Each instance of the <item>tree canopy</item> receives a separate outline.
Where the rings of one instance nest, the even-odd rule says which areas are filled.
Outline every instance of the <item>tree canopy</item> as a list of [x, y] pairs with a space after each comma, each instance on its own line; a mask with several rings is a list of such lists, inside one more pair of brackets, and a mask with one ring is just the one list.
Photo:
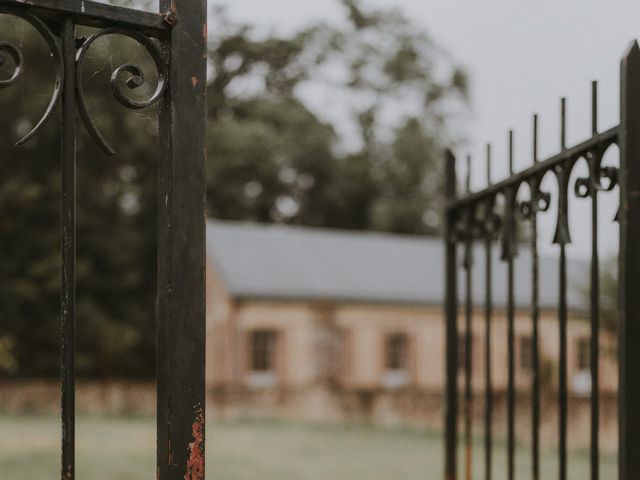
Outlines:
[[[458, 141], [452, 122], [466, 103], [467, 76], [431, 38], [396, 10], [370, 10], [354, 0], [342, 0], [345, 17], [339, 24], [318, 24], [292, 34], [261, 33], [252, 27], [232, 22], [223, 10], [213, 11], [209, 57], [209, 106], [208, 215], [215, 218], [408, 233], [437, 234], [440, 230], [442, 148]], [[154, 367], [154, 317], [155, 269], [157, 122], [155, 111], [130, 112], [122, 109], [109, 94], [108, 80], [115, 65], [137, 61], [150, 73], [138, 96], [153, 90], [153, 68], [144, 51], [132, 41], [113, 36], [97, 41], [83, 70], [89, 107], [101, 130], [119, 152], [115, 157], [105, 157], [79, 125], [78, 196], [78, 370], [81, 375], [151, 375]], [[52, 67], [44, 42], [24, 22], [0, 15], [2, 35], [22, 47], [27, 71], [18, 84], [0, 91], [2, 141], [0, 145], [0, 313], [0, 375], [57, 375], [59, 350], [60, 205], [59, 125], [55, 118], [26, 148], [10, 146], [38, 117], [53, 89]], [[6, 78], [12, 67], [11, 61], [0, 62], [0, 78]]]

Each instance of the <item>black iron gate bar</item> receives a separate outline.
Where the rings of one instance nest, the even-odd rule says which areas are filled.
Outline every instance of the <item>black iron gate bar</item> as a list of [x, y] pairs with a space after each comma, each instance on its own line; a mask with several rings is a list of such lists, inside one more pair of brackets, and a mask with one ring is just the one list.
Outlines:
[[[456, 157], [448, 151], [446, 161], [446, 296], [447, 374], [445, 424], [445, 479], [457, 480], [458, 412], [458, 328], [458, 244], [465, 250], [462, 266], [466, 273], [464, 353], [464, 477], [468, 480], [472, 478], [473, 393], [472, 388], [472, 293], [473, 248], [476, 241], [483, 240], [486, 254], [484, 322], [485, 337], [484, 478], [490, 480], [494, 472], [492, 455], [494, 390], [491, 373], [491, 336], [493, 309], [492, 274], [492, 247], [497, 238], [501, 240], [501, 259], [507, 263], [507, 459], [506, 470], [508, 479], [515, 479], [515, 414], [516, 402], [514, 352], [514, 284], [514, 260], [518, 253], [517, 222], [528, 222], [530, 226], [531, 272], [532, 377], [531, 382], [531, 475], [534, 480], [540, 480], [540, 390], [538, 240], [538, 215], [548, 210], [552, 200], [557, 204], [556, 229], [553, 241], [559, 248], [558, 332], [559, 336], [558, 409], [559, 413], [558, 450], [560, 480], [567, 479], [567, 422], [568, 399], [567, 376], [567, 291], [566, 246], [571, 242], [568, 205], [571, 172], [579, 159], [586, 159], [589, 175], [576, 180], [572, 191], [578, 198], [591, 199], [591, 221], [590, 326], [591, 416], [590, 479], [599, 479], [599, 305], [598, 204], [599, 193], [612, 190], [620, 183], [620, 205], [617, 217], [620, 227], [619, 274], [620, 301], [619, 306], [619, 479], [626, 480], [640, 478], [640, 455], [632, 453], [640, 443], [640, 321], [640, 298], [628, 289], [640, 281], [640, 174], [640, 49], [635, 41], [621, 63], [621, 120], [619, 125], [604, 132], [598, 133], [597, 84], [592, 84], [592, 105], [591, 138], [571, 147], [566, 146], [566, 101], [561, 99], [561, 152], [541, 162], [538, 157], [538, 116], [533, 119], [533, 156], [531, 167], [514, 174], [514, 134], [510, 131], [508, 143], [509, 177], [497, 183], [491, 183], [491, 147], [487, 146], [487, 187], [475, 193], [470, 192], [470, 159], [467, 160], [467, 191], [461, 198], [456, 195]], [[620, 151], [620, 167], [602, 166], [604, 153], [616, 143]], [[558, 184], [557, 198], [542, 190], [542, 179], [549, 172]], [[530, 199], [518, 202], [518, 191], [523, 184], [528, 186]]]
[[[204, 476], [204, 365], [205, 355], [204, 260], [205, 252], [204, 211], [206, 143], [206, 0], [159, 0], [159, 13], [152, 13], [81, 0], [0, 0], [0, 13], [20, 18], [30, 24], [47, 42], [54, 60], [56, 80], [50, 103], [42, 117], [28, 134], [16, 143], [21, 146], [34, 138], [61, 105], [60, 130], [62, 185], [61, 219], [62, 239], [61, 353], [62, 480], [75, 479], [75, 344], [76, 160], [76, 111], [90, 134], [107, 155], [116, 153], [97, 129], [85, 104], [82, 86], [81, 66], [86, 53], [96, 39], [109, 35], [126, 35], [142, 45], [154, 61], [159, 76], [155, 92], [145, 102], [129, 99], [123, 87], [133, 90], [146, 83], [144, 73], [137, 65], [128, 63], [115, 69], [111, 78], [111, 90], [118, 101], [127, 108], [142, 109], [158, 103], [160, 107], [160, 141], [158, 187], [157, 373], [157, 478], [163, 480], [202, 480]], [[19, 47], [0, 40], [0, 65], [11, 59], [15, 69], [9, 79], [0, 79], [0, 89], [17, 83], [25, 70], [25, 62]], [[89, 38], [77, 38], [76, 26], [87, 26], [100, 29]]]

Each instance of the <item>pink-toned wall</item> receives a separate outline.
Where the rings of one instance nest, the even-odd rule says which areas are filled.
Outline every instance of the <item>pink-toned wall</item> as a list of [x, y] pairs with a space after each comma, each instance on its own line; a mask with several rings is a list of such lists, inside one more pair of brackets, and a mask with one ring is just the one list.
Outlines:
[[[209, 386], [247, 387], [249, 348], [248, 333], [259, 328], [278, 331], [277, 372], [278, 386], [300, 388], [309, 387], [327, 379], [319, 341], [328, 330], [335, 336], [340, 347], [335, 352], [339, 365], [332, 378], [344, 389], [372, 390], [385, 388], [385, 342], [388, 335], [402, 333], [409, 338], [409, 362], [407, 387], [439, 393], [444, 388], [445, 360], [445, 340], [443, 311], [438, 307], [362, 304], [337, 304], [329, 302], [293, 302], [274, 300], [235, 300], [230, 297], [222, 280], [211, 266], [207, 269], [208, 289], [207, 379]], [[557, 319], [554, 312], [542, 312], [540, 322], [541, 371], [543, 387], [550, 391], [555, 390], [557, 382], [557, 363], [559, 348]], [[492, 321], [491, 356], [494, 388], [498, 391], [505, 389], [507, 380], [507, 323], [503, 312], [497, 312]], [[568, 368], [570, 388], [585, 375], [578, 367], [578, 339], [589, 338], [589, 323], [573, 315], [568, 323]], [[483, 310], [475, 310], [473, 314], [473, 386], [478, 393], [484, 389], [484, 369], [485, 327]], [[516, 340], [516, 386], [523, 391], [531, 385], [531, 372], [522, 367], [520, 360], [521, 338], [531, 336], [531, 320], [528, 312], [522, 311], [516, 314], [515, 326]], [[611, 353], [615, 340], [604, 334], [600, 366], [602, 392], [617, 392], [617, 365]], [[461, 314], [459, 332], [464, 332]], [[463, 381], [462, 371], [458, 380]]]

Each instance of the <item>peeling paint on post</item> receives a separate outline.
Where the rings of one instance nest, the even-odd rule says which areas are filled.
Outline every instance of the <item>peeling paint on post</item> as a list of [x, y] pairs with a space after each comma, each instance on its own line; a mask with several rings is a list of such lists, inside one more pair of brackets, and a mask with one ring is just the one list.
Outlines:
[[196, 407], [196, 418], [192, 425], [192, 437], [193, 441], [189, 444], [189, 458], [187, 464], [187, 470], [184, 477], [184, 480], [204, 480], [204, 415], [203, 406]]

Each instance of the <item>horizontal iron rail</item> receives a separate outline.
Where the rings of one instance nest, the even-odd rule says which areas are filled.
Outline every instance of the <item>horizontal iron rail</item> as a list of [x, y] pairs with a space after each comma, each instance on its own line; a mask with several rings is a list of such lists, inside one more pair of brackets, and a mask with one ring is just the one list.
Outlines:
[[161, 36], [171, 29], [171, 24], [163, 14], [143, 11], [122, 7], [107, 5], [87, 0], [1, 0], [4, 5], [32, 12], [43, 18], [58, 18], [62, 15], [73, 15], [75, 24], [80, 25], [99, 28], [108, 27], [119, 27], [140, 29], [151, 36]]
[[619, 125], [606, 131], [595, 135], [589, 139], [535, 164], [529, 168], [511, 176], [504, 180], [491, 185], [480, 191], [452, 201], [447, 205], [447, 209], [453, 211], [461, 209], [473, 204], [480, 202], [507, 189], [518, 185], [530, 179], [543, 174], [566, 161], [573, 159], [591, 150], [600, 145], [617, 141], [619, 130]]

